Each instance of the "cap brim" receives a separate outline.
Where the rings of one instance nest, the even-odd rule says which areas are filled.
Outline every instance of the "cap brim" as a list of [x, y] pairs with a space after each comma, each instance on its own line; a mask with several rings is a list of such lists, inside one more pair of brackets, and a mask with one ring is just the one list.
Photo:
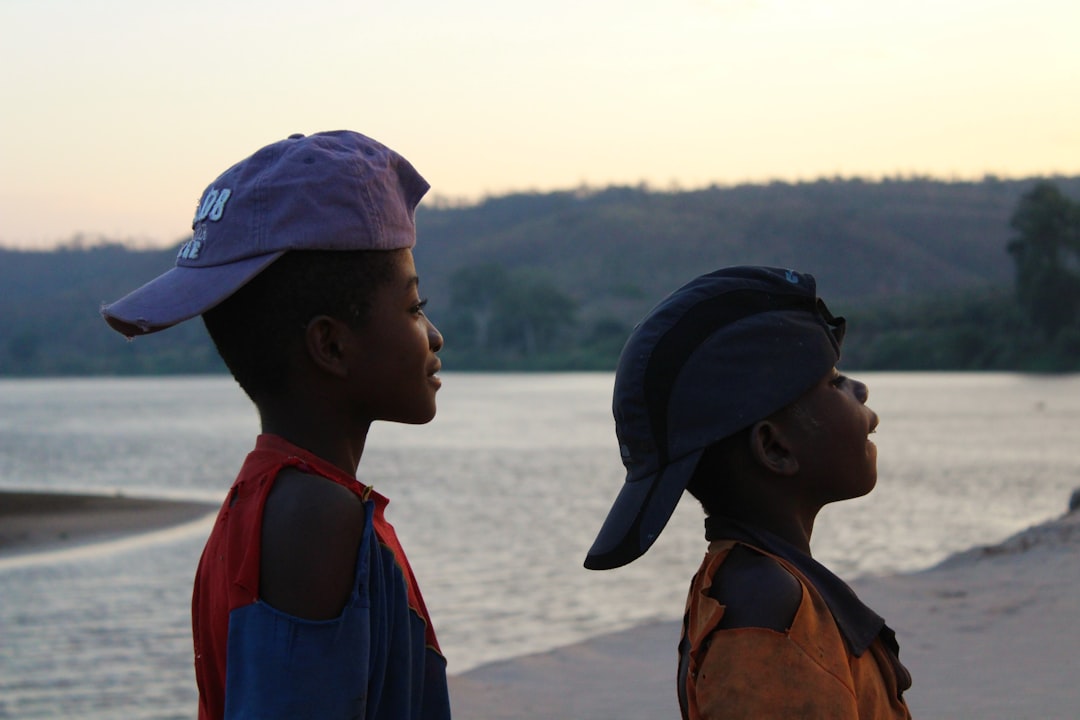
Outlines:
[[628, 564], [642, 555], [650, 548], [670, 518], [696, 468], [704, 449], [694, 451], [668, 464], [652, 475], [625, 482], [609, 512], [597, 537], [587, 555], [584, 565], [587, 569], [598, 570], [612, 569]]
[[285, 252], [281, 251], [217, 266], [201, 267], [177, 266], [113, 303], [102, 306], [101, 313], [111, 327], [128, 337], [156, 332], [203, 313], [223, 301]]

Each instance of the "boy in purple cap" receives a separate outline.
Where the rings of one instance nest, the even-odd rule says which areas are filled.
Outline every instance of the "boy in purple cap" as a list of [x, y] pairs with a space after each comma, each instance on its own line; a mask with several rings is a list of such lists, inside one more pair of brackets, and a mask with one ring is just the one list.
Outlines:
[[197, 570], [192, 607], [200, 718], [326, 718], [441, 719], [450, 717], [445, 662], [409, 563], [384, 513], [388, 500], [355, 477], [371, 422], [378, 420], [423, 424], [435, 417], [442, 336], [424, 314], [411, 249], [415, 243], [414, 210], [429, 185], [402, 156], [361, 134], [342, 131], [289, 138], [263, 148], [226, 171], [204, 192], [194, 218], [192, 239], [181, 248], [174, 268], [101, 311], [110, 326], [129, 337], [155, 332], [200, 314], [223, 360], [258, 409], [262, 430], [220, 510]]
[[867, 406], [868, 388], [836, 371], [846, 323], [832, 316], [817, 295], [813, 276], [774, 268], [735, 266], [698, 277], [666, 298], [638, 324], [622, 352], [616, 374], [613, 407], [626, 481], [584, 563], [591, 569], [609, 569], [629, 563], [647, 551], [666, 524], [685, 489], [700, 501], [705, 511], [708, 551], [690, 586], [679, 651], [677, 689], [682, 715], [686, 720], [790, 718], [910, 718], [903, 694], [912, 681], [900, 662], [894, 633], [846, 584], [810, 556], [810, 538], [816, 515], [825, 504], [866, 495], [876, 484], [876, 448], [869, 438], [879, 420]]

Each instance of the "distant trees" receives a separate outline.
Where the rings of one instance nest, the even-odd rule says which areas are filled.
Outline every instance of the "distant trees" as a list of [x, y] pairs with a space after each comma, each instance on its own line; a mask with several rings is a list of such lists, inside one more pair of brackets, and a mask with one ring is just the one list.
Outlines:
[[953, 371], [978, 370], [1055, 369], [1038, 356], [1041, 349], [1035, 333], [1024, 332], [1025, 320], [1009, 288], [986, 288], [899, 299], [876, 303], [860, 303], [845, 313], [849, 321], [848, 339], [843, 350], [843, 362], [846, 367], [862, 370], [949, 370]]
[[468, 365], [488, 369], [520, 364], [544, 356], [550, 357], [564, 351], [576, 326], [577, 302], [557, 288], [541, 274], [522, 269], [510, 270], [494, 262], [460, 268], [449, 278], [450, 304], [446, 311], [445, 320], [435, 319], [444, 329], [444, 335], [454, 338], [446, 352], [468, 360]]
[[1021, 197], [1009, 224], [1016, 234], [1006, 247], [1016, 263], [1016, 298], [1032, 324], [1038, 327], [1047, 341], [1054, 341], [1066, 327], [1080, 328], [1077, 319], [1080, 308], [1080, 205], [1063, 195], [1055, 184], [1042, 180]]
[[630, 322], [605, 314], [582, 317], [579, 301], [556, 286], [547, 273], [534, 268], [511, 268], [496, 262], [461, 267], [449, 276], [449, 301], [446, 307], [432, 308], [432, 317], [447, 341], [442, 353], [445, 368], [460, 370], [612, 370], [631, 327]]
[[[734, 264], [764, 264], [800, 268], [815, 274], [833, 309], [852, 320], [844, 362], [856, 369], [923, 369], [1080, 370], [1080, 254], [1076, 216], [1080, 177], [1053, 177], [1054, 184], [992, 179], [952, 183], [927, 179], [835, 180], [666, 192], [630, 187], [496, 197], [469, 206], [420, 207], [421, 241], [414, 250], [432, 316], [447, 340], [442, 354], [447, 370], [612, 370], [634, 323], [669, 291], [703, 271]], [[177, 248], [145, 250], [75, 241], [52, 252], [0, 250], [0, 376], [226, 372], [200, 322], [194, 321], [134, 342], [125, 341], [102, 322], [98, 308], [173, 265]]]

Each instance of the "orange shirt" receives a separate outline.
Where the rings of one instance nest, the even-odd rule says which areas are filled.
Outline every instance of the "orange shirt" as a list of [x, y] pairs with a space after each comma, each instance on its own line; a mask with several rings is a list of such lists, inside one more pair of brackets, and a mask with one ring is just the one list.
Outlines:
[[[910, 686], [910, 677], [899, 661], [892, 631], [868, 607], [854, 613], [862, 629], [870, 628], [871, 634], [850, 632], [850, 639], [845, 636], [822, 594], [796, 564], [751, 543], [732, 540], [714, 540], [695, 578], [688, 597], [680, 654], [685, 656], [680, 664], [680, 699], [685, 720], [797, 718], [830, 720], [911, 718], [901, 693]], [[791, 626], [785, 633], [763, 628], [717, 629], [725, 610], [710, 594], [713, 578], [735, 544], [743, 544], [781, 564], [802, 584], [802, 597]], [[819, 577], [824, 568], [807, 556], [802, 556], [818, 569], [812, 572]], [[855, 596], [837, 577], [831, 576], [854, 600]]]

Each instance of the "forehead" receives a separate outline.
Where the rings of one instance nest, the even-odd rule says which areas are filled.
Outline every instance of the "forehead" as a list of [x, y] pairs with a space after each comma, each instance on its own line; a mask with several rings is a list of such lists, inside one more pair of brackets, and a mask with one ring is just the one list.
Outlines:
[[389, 270], [384, 283], [382, 283], [383, 289], [390, 291], [407, 292], [418, 285], [419, 279], [415, 267], [414, 259], [410, 248], [392, 251], [392, 258]]

